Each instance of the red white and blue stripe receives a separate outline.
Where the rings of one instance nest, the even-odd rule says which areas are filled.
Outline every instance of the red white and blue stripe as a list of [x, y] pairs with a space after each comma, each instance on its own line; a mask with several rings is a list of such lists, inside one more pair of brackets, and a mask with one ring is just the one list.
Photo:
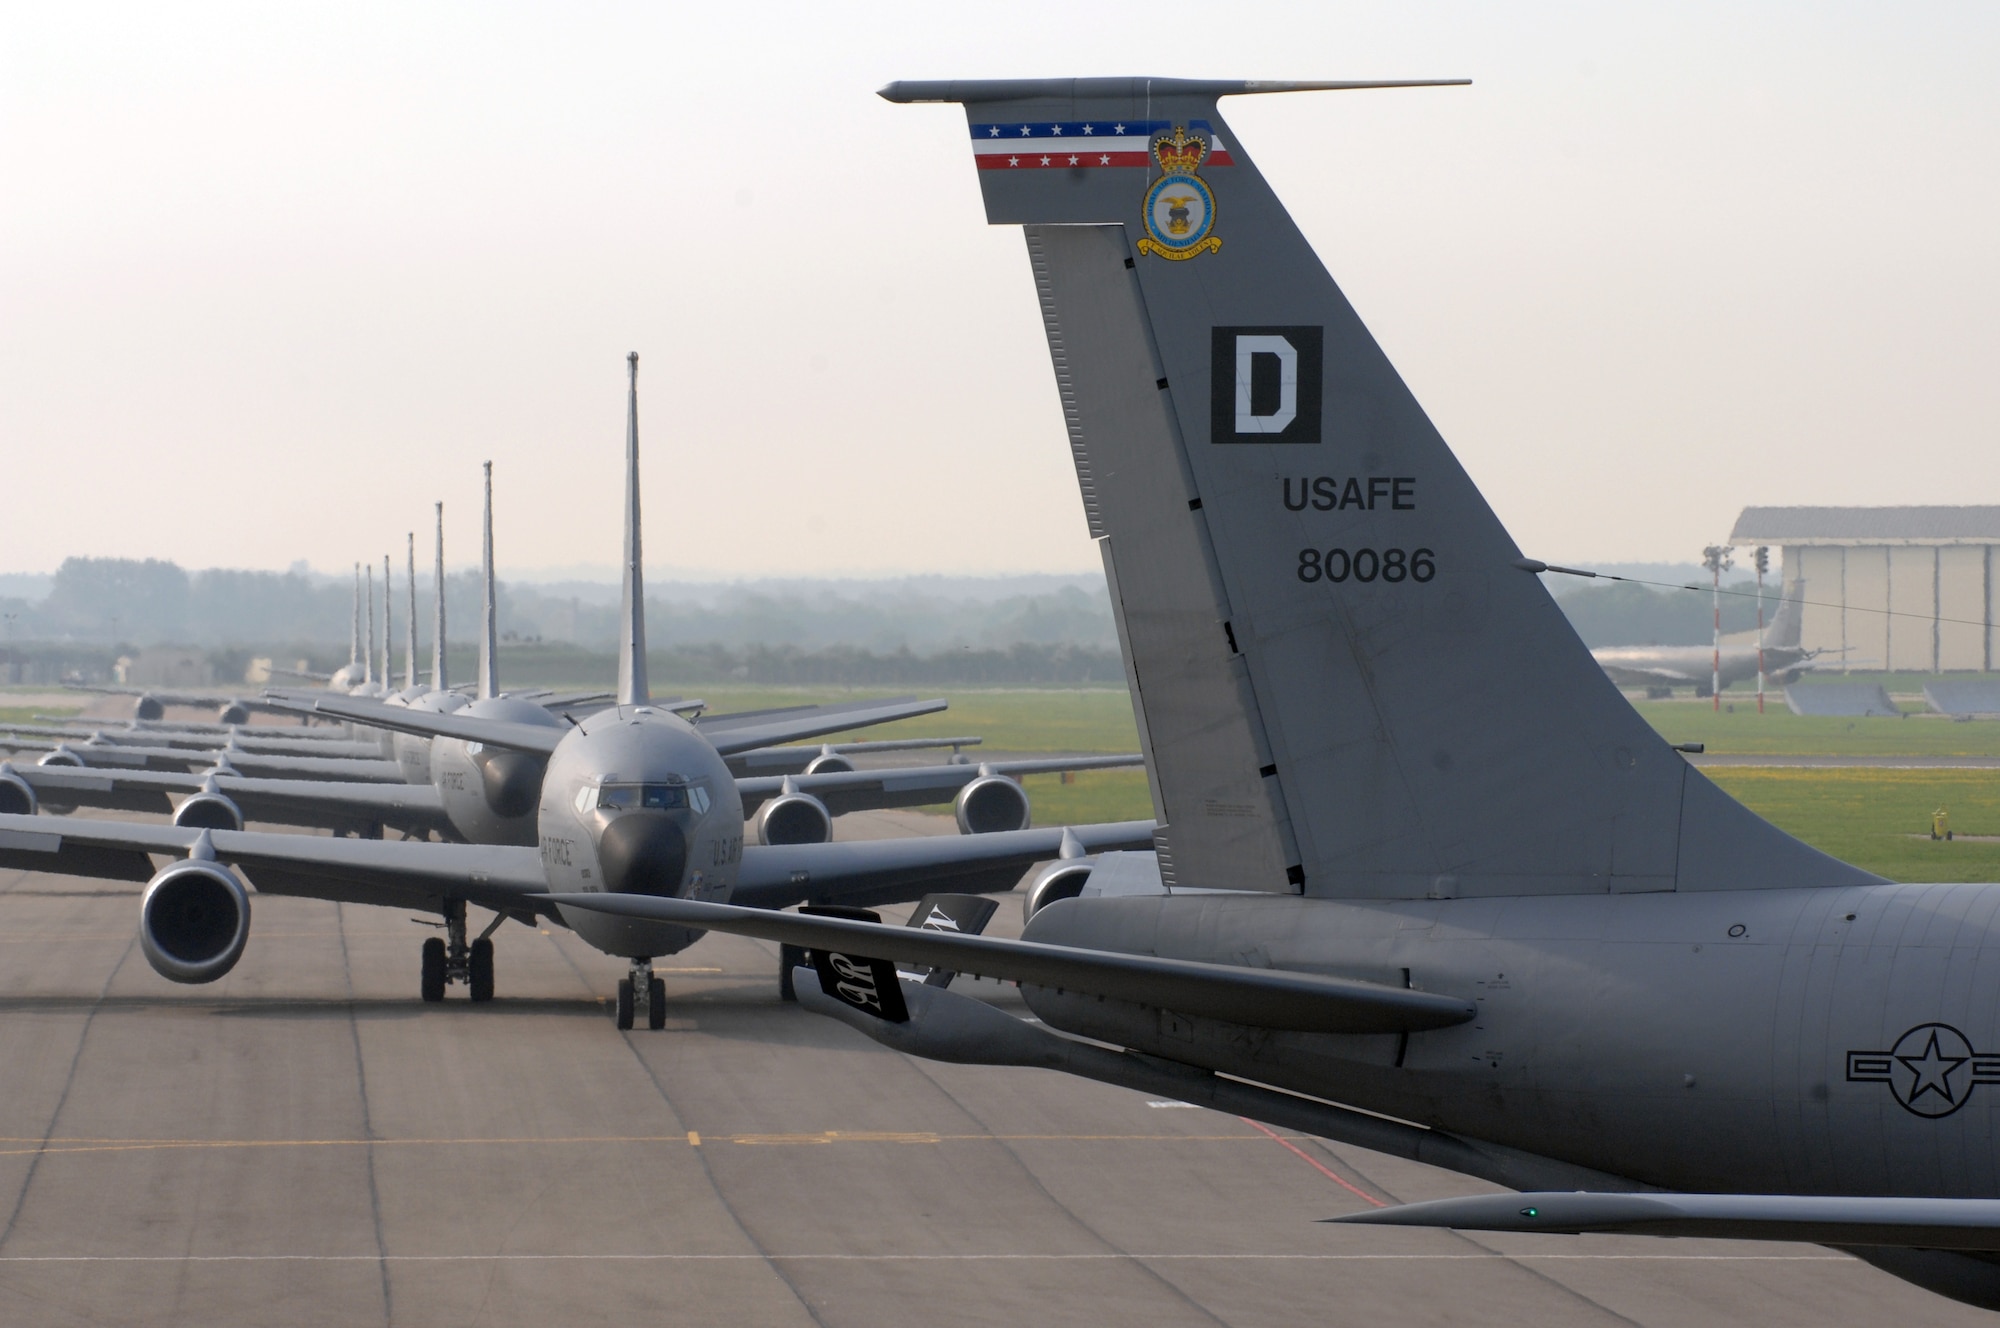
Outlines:
[[[980, 170], [1079, 168], [1142, 168], [1154, 165], [1151, 148], [1155, 136], [1172, 133], [1176, 124], [1163, 120], [1106, 120], [1062, 122], [1022, 121], [971, 125], [971, 134], [976, 163]], [[1232, 157], [1208, 121], [1196, 120], [1185, 123], [1187, 133], [1205, 138], [1209, 149], [1202, 166], [1232, 166]]]

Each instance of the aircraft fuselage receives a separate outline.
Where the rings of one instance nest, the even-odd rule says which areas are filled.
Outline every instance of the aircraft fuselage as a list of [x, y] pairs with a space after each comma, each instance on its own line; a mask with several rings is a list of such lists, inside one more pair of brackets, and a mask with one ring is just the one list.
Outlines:
[[1982, 1197], [2000, 1195], [1994, 1131], [2000, 1108], [2000, 886], [1887, 884], [1830, 888], [1375, 902], [1229, 894], [1063, 901], [1035, 915], [1027, 939], [1339, 975], [1473, 998], [1482, 1013], [1467, 1025], [1404, 1036], [1309, 1035], [1242, 1028], [1087, 997], [1027, 988], [1029, 1006], [1052, 1027], [1675, 1190]]

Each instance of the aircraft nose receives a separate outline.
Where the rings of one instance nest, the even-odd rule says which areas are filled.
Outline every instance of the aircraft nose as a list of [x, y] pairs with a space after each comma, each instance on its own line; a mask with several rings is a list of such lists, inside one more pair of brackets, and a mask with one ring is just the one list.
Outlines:
[[628, 811], [613, 818], [599, 836], [598, 848], [605, 889], [618, 892], [669, 895], [678, 893], [687, 859], [687, 839], [681, 827], [672, 817], [656, 812]]
[[545, 762], [530, 754], [489, 748], [481, 751], [473, 759], [480, 773], [485, 801], [495, 814], [509, 819], [524, 816], [535, 809], [539, 801]]

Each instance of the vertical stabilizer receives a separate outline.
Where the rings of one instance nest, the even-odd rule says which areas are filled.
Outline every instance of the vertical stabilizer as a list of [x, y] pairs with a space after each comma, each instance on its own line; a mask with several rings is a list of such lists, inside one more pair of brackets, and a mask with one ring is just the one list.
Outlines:
[[407, 532], [407, 586], [406, 643], [404, 658], [404, 688], [413, 694], [418, 685], [418, 673], [416, 660], [418, 625], [414, 552], [414, 532]]
[[434, 577], [433, 652], [430, 684], [434, 691], [443, 691], [449, 688], [446, 665], [446, 626], [443, 503], [437, 502], [436, 507], [436, 531]]
[[1767, 625], [1764, 643], [1769, 648], [1798, 648], [1802, 639], [1802, 603], [1807, 588], [1804, 579], [1796, 579], [1785, 585], [1780, 603]]
[[637, 382], [638, 355], [634, 351], [628, 355], [628, 407], [624, 511], [623, 574], [620, 621], [618, 703], [622, 705], [643, 704], [651, 700], [647, 676], [639, 473]]
[[372, 563], [366, 570], [366, 637], [363, 664], [363, 685], [374, 683], [374, 663], [376, 650], [375, 635], [375, 601], [372, 568]]
[[361, 568], [358, 561], [354, 567], [354, 578], [348, 676], [351, 686], [355, 673], [360, 668], [362, 597]]
[[497, 612], [493, 538], [492, 463], [484, 462], [484, 515], [482, 557], [482, 624], [479, 648], [478, 677], [478, 699], [490, 699], [499, 696], [497, 648]]
[[1159, 808], [1162, 875], [1170, 883], [1371, 899], [1847, 885], [1877, 879], [1801, 844], [1729, 799], [1650, 728], [1598, 667], [1217, 110], [1220, 95], [1367, 84], [1292, 85], [1129, 79], [891, 84], [885, 98], [963, 102], [989, 222], [1022, 225], [1087, 514], [1105, 561]]
[[393, 618], [392, 566], [390, 556], [385, 554], [383, 559], [384, 567], [380, 672], [385, 690], [391, 689], [393, 674], [392, 668], [393, 644], [392, 634]]

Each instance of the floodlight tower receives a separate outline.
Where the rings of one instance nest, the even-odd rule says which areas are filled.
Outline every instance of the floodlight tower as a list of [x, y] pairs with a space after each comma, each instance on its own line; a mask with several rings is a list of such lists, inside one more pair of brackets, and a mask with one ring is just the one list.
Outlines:
[[1720, 613], [1719, 586], [1720, 572], [1733, 566], [1730, 556], [1734, 546], [1708, 546], [1704, 549], [1703, 564], [1712, 574], [1713, 631], [1712, 684], [1712, 702], [1715, 712], [1721, 711], [1720, 692]]
[[1757, 697], [1757, 713], [1764, 714], [1766, 684], [1765, 655], [1764, 581], [1769, 565], [1769, 550], [1767, 546], [1757, 546], [1754, 551], [1753, 562], [1755, 567], [1757, 587], [1758, 674]]

